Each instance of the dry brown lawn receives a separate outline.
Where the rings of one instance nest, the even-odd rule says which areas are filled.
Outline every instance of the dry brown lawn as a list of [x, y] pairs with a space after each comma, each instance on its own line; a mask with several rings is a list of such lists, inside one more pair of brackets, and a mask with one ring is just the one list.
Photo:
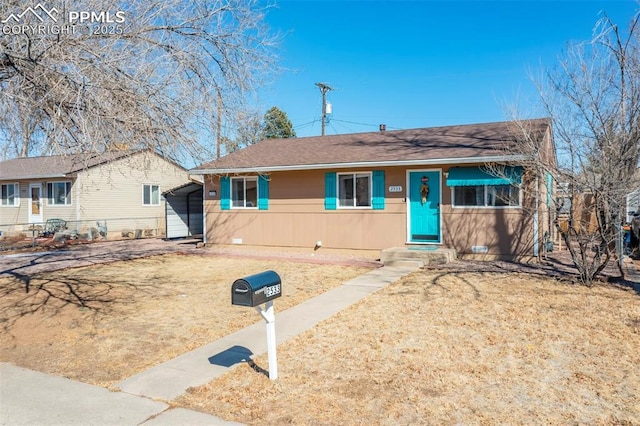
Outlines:
[[[272, 383], [261, 371], [268, 366], [266, 355], [255, 358], [256, 366], [241, 364], [222, 377], [202, 387], [192, 389], [171, 403], [209, 413], [246, 424], [380, 425], [419, 424], [609, 424], [640, 425], [640, 295], [635, 291], [610, 285], [588, 288], [535, 274], [510, 271], [505, 273], [447, 269], [418, 271], [376, 293], [278, 347], [279, 379]], [[28, 277], [0, 279], [0, 361], [108, 387], [136, 373], [259, 320], [254, 310], [230, 306], [230, 285], [236, 277], [274, 268], [283, 277], [283, 297], [277, 300], [278, 312], [369, 270], [364, 267], [193, 255], [168, 255], [67, 270]]]
[[283, 280], [283, 296], [277, 300], [277, 310], [284, 310], [365, 272], [371, 268], [326, 264], [322, 265], [281, 260], [264, 260], [192, 255], [167, 255], [71, 269], [17, 278], [0, 278], [0, 360], [28, 368], [108, 387], [147, 368], [213, 341], [260, 320], [254, 311], [230, 305], [231, 285], [236, 278], [270, 269], [277, 271]]
[[[584, 287], [530, 274], [439, 271], [419, 271], [376, 293], [278, 348], [279, 378], [273, 382], [244, 363], [205, 386], [190, 390], [174, 403], [243, 423], [266, 425], [297, 424], [329, 425], [488, 424], [640, 424], [640, 295], [633, 290], [608, 286]], [[257, 366], [267, 367], [267, 360], [265, 354], [255, 359]]]

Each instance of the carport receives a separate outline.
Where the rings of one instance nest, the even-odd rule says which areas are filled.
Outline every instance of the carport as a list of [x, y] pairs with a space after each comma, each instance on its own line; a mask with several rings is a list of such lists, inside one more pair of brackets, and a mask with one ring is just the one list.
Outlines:
[[166, 231], [165, 235], [167, 239], [189, 237], [203, 234], [203, 184], [196, 181], [162, 192], [165, 199]]

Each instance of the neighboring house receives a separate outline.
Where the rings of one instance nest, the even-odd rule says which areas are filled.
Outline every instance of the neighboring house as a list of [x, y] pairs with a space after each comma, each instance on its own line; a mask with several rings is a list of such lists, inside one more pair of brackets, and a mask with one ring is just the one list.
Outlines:
[[[379, 132], [287, 139], [268, 139], [212, 162], [190, 170], [191, 174], [204, 175], [205, 242], [209, 244], [240, 244], [274, 246], [313, 247], [319, 240], [325, 248], [382, 249], [398, 246], [441, 246], [455, 249], [461, 256], [491, 258], [520, 258], [538, 255], [546, 232], [551, 232], [549, 183], [545, 176], [535, 176], [534, 172], [518, 166], [519, 157], [505, 150], [506, 144], [515, 140], [513, 123], [503, 122], [407, 130]], [[555, 164], [555, 153], [549, 120], [539, 119], [526, 122], [540, 141], [542, 154], [550, 164]], [[484, 166], [494, 162], [514, 165], [500, 176], [488, 173]]]
[[69, 229], [79, 230], [97, 226], [96, 222], [101, 222], [111, 233], [126, 230], [135, 233], [162, 235], [165, 229], [165, 203], [162, 192], [189, 182], [188, 173], [183, 167], [151, 151], [118, 151], [91, 156], [57, 156], [21, 158], [0, 162], [0, 230], [20, 232], [31, 229], [40, 229], [48, 219], [61, 219], [68, 222]]

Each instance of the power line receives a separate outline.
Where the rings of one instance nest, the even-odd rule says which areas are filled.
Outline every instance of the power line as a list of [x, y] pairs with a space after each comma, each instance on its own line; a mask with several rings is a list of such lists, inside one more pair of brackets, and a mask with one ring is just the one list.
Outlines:
[[294, 126], [294, 129], [298, 129], [312, 125], [320, 121], [320, 119], [318, 118], [315, 119], [309, 122]]
[[[373, 124], [357, 122], [349, 121], [345, 120], [341, 120], [333, 118], [332, 121], [334, 121], [351, 124], [366, 126], [374, 127], [374, 128], [379, 126], [379, 124]], [[385, 126], [389, 129], [398, 130], [404, 130], [401, 128], [389, 126]]]

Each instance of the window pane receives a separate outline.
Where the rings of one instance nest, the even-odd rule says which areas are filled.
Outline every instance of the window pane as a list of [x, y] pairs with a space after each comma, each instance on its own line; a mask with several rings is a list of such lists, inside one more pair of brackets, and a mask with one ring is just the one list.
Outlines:
[[517, 206], [519, 202], [519, 197], [518, 188], [514, 186], [510, 185], [500, 185], [496, 186], [488, 186], [488, 192], [489, 196], [488, 205], [493, 206]]
[[348, 175], [339, 175], [338, 189], [339, 205], [342, 207], [354, 207], [354, 175], [350, 174]]
[[52, 205], [55, 204], [55, 198], [53, 192], [53, 184], [51, 183], [47, 183], [47, 195], [48, 199], [47, 202]]
[[356, 175], [356, 206], [370, 206], [371, 203], [369, 177], [368, 173], [361, 175]]
[[244, 181], [243, 177], [239, 179], [235, 178], [232, 181], [232, 207], [245, 207], [245, 200]]
[[484, 206], [484, 186], [458, 186], [454, 188], [454, 206]]
[[144, 185], [143, 188], [143, 204], [146, 205], [150, 205], [151, 201], [151, 195], [150, 186], [148, 185]]
[[71, 203], [71, 182], [65, 182], [64, 185], [64, 192], [65, 192], [64, 196], [65, 200], [65, 204], [70, 205]]
[[71, 182], [53, 182], [51, 183], [47, 183], [48, 203], [52, 205], [71, 205]]
[[257, 207], [258, 191], [257, 183], [257, 179], [248, 178], [245, 180], [246, 190], [246, 203], [245, 207]]
[[8, 185], [1, 185], [1, 191], [2, 205], [15, 205], [15, 186], [14, 184], [10, 184]]
[[153, 205], [159, 205], [160, 203], [159, 185], [152, 185], [151, 187], [152, 193], [151, 200]]

